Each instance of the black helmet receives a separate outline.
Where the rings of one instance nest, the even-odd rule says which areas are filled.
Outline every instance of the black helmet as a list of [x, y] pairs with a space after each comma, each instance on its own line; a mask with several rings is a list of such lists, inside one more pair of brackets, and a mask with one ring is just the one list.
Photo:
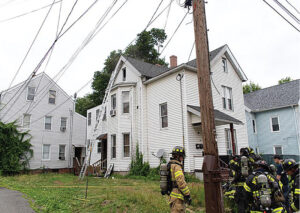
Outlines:
[[267, 170], [268, 172], [270, 169], [266, 161], [262, 160], [259, 160], [257, 161], [253, 164], [257, 167], [260, 167]]
[[296, 161], [293, 159], [288, 159], [284, 160], [283, 164], [283, 168], [285, 172], [286, 172], [295, 167], [298, 166], [298, 162], [297, 164]]
[[252, 149], [254, 148], [248, 147], [247, 148], [247, 149], [250, 155], [251, 154], [255, 154], [254, 150]]
[[245, 148], [241, 148], [240, 151], [240, 155], [245, 156], [249, 156], [250, 152], [249, 154], [249, 150], [246, 146]]
[[174, 155], [178, 155], [184, 157], [185, 157], [185, 151], [183, 147], [179, 146], [175, 146], [173, 149], [171, 154]]

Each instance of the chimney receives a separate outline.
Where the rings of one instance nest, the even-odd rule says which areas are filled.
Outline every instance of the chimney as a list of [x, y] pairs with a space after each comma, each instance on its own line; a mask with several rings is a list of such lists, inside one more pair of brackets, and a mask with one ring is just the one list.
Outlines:
[[171, 56], [170, 57], [170, 68], [173, 68], [177, 66], [177, 56], [173, 55]]

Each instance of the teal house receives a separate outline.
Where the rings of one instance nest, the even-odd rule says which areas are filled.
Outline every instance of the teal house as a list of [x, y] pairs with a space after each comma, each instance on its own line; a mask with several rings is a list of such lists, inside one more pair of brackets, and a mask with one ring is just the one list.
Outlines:
[[300, 113], [299, 108], [300, 100], [300, 80], [295, 80], [290, 82], [270, 87], [246, 94], [244, 96], [245, 103], [248, 138], [249, 146], [253, 148], [256, 152], [265, 156], [269, 156], [269, 160], [275, 154], [283, 155], [285, 158], [290, 157], [296, 158], [296, 160], [299, 160], [300, 148], [300, 143], [299, 139], [300, 131]]

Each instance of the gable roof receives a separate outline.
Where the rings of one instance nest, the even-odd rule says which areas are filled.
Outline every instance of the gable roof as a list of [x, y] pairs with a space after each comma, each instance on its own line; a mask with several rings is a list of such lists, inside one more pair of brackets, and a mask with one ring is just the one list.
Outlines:
[[289, 106], [297, 105], [299, 104], [300, 94], [300, 80], [295, 80], [290, 82], [289, 82], [279, 85], [277, 85], [266, 88], [250, 93], [244, 95], [244, 97], [245, 105], [250, 109], [255, 112], [264, 111], [268, 110], [281, 108]]

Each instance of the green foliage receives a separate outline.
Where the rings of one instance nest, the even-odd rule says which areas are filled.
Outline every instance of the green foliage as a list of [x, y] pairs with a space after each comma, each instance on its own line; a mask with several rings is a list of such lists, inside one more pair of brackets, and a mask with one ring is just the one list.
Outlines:
[[287, 77], [283, 78], [278, 81], [278, 85], [292, 81], [291, 77]]
[[144, 162], [143, 159], [143, 154], [139, 152], [139, 148], [137, 144], [136, 149], [136, 154], [134, 158], [133, 156], [131, 161], [129, 175], [134, 176], [147, 176], [149, 174], [150, 170], [150, 166], [148, 162]]
[[15, 122], [5, 124], [5, 123], [0, 122], [0, 170], [3, 175], [13, 175], [18, 173], [23, 170], [27, 170], [29, 161], [33, 154], [30, 143], [31, 137], [28, 132], [20, 132]]
[[245, 94], [256, 91], [262, 89], [261, 86], [260, 87], [257, 83], [256, 85], [255, 83], [250, 81], [250, 83], [248, 84], [243, 85], [243, 93]]
[[195, 175], [191, 174], [185, 173], [185, 178], [186, 182], [200, 182], [200, 181]]
[[81, 98], [77, 98], [75, 108], [76, 112], [86, 117], [87, 115], [87, 110], [94, 107], [95, 106], [96, 106], [91, 98], [91, 96], [92, 95], [89, 94], [85, 95], [85, 96]]
[[104, 63], [104, 72], [107, 73], [111, 74], [114, 70], [119, 60], [119, 59], [122, 54], [122, 50], [115, 50], [109, 53], [111, 54], [107, 57], [107, 58]]

